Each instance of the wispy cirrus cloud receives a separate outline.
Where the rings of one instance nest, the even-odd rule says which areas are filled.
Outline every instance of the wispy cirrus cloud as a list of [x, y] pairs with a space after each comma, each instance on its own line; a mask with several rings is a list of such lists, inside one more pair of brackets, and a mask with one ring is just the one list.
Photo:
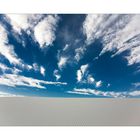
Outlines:
[[[33, 66], [26, 64], [18, 57], [14, 50], [14, 46], [10, 44], [9, 45], [8, 34], [9, 32], [6, 30], [4, 26], [0, 24], [0, 55], [1, 55], [7, 59], [10, 63], [12, 66], [13, 64], [13, 69], [12, 67], [10, 68], [4, 64], [0, 63], [0, 68], [3, 72], [10, 71], [10, 72], [15, 74], [16, 72], [16, 74], [22, 70], [24, 69], [29, 70], [37, 70], [35, 69], [39, 66], [35, 66], [38, 64], [35, 65], [34, 63]], [[44, 67], [40, 66], [42, 67], [38, 68], [41, 74], [44, 75], [45, 75], [45, 71]], [[15, 68], [18, 67], [20, 68]]]
[[32, 66], [24, 63], [17, 55], [14, 50], [14, 46], [10, 44], [9, 45], [8, 34], [9, 32], [5, 29], [3, 25], [0, 24], [0, 55], [1, 55], [6, 58], [9, 62], [11, 64], [15, 66], [19, 66], [21, 68], [29, 70], [32, 69]]
[[89, 95], [94, 95], [98, 96], [107, 97], [119, 98], [120, 96], [120, 98], [135, 97], [140, 96], [140, 91], [139, 90], [131, 91], [116, 92], [114, 91], [102, 91], [88, 88], [84, 88], [78, 89], [79, 88], [75, 88], [71, 91], [67, 91], [67, 93], [76, 94], [87, 95], [91, 96]]
[[21, 64], [21, 58], [20, 60], [14, 51], [14, 47], [13, 46], [8, 44], [8, 38], [6, 29], [0, 24], [0, 54], [4, 56], [11, 64], [15, 64], [15, 65], [17, 64]]
[[112, 15], [96, 14], [88, 14], [83, 24], [83, 33], [85, 34], [86, 38], [86, 43], [87, 45], [93, 42], [94, 42], [95, 39], [102, 38], [103, 48], [100, 54], [101, 55], [107, 52], [108, 51], [113, 52], [112, 57], [121, 53], [125, 51], [129, 51], [129, 55], [123, 57], [127, 59], [129, 65], [135, 64], [136, 63], [140, 63], [140, 54], [139, 56], [140, 48], [140, 26], [139, 28], [140, 20], [140, 15], [122, 15], [116, 14]]
[[15, 73], [13, 74], [17, 74], [22, 71], [20, 70], [19, 69], [15, 67], [11, 68], [2, 63], [0, 63], [0, 69], [3, 73], [8, 72]]
[[30, 87], [39, 88], [47, 88], [43, 85], [67, 85], [67, 83], [61, 82], [56, 82], [48, 81], [40, 80], [30, 77], [26, 77], [21, 75], [11, 74], [4, 74], [0, 76], [0, 85], [4, 85], [13, 87], [20, 86]]

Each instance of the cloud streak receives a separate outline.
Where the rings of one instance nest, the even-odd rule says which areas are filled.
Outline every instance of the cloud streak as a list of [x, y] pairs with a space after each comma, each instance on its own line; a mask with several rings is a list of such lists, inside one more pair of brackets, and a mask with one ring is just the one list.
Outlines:
[[14, 47], [13, 46], [8, 44], [8, 39], [7, 32], [4, 27], [0, 24], [0, 54], [4, 56], [10, 63], [15, 65], [18, 64], [18, 65], [21, 64], [21, 61], [18, 57], [14, 51]]
[[43, 85], [67, 85], [67, 83], [61, 82], [55, 82], [49, 81], [39, 80], [31, 77], [27, 77], [19, 75], [13, 74], [5, 74], [1, 76], [0, 77], [0, 85], [4, 85], [13, 87], [20, 86], [30, 87], [39, 88], [45, 88], [43, 89], [47, 88]]
[[17, 55], [14, 50], [14, 46], [9, 44], [8, 35], [8, 31], [3, 27], [4, 26], [0, 24], [0, 55], [1, 55], [7, 59], [10, 63], [11, 64], [15, 66], [19, 66], [21, 68], [29, 70], [32, 69], [32, 66], [29, 65], [24, 63]]
[[140, 96], [140, 91], [139, 90], [126, 92], [122, 92], [108, 91], [103, 91], [87, 88], [88, 89], [84, 88], [81, 89], [75, 88], [74, 87], [73, 91], [67, 91], [67, 93], [75, 94], [88, 95], [90, 96], [91, 95], [99, 96], [104, 97], [119, 98], [135, 97], [136, 97]]
[[103, 48], [100, 54], [101, 55], [109, 51], [113, 53], [112, 57], [121, 53], [125, 51], [129, 51], [129, 55], [123, 57], [127, 59], [129, 65], [135, 64], [136, 63], [140, 63], [140, 54], [139, 56], [140, 48], [140, 26], [139, 28], [140, 20], [140, 15], [115, 15], [117, 14], [111, 15], [100, 14], [90, 15], [92, 14], [88, 15], [87, 16], [83, 24], [83, 33], [85, 34], [86, 38], [86, 43], [87, 45], [92, 43], [95, 39], [102, 38]]

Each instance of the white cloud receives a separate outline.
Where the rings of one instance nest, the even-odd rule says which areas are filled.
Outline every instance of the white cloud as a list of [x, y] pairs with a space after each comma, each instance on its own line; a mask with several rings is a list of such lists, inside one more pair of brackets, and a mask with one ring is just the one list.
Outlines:
[[[21, 30], [24, 30], [25, 31], [30, 28], [32, 29], [35, 25], [39, 22], [43, 15], [39, 14], [6, 14], [6, 16], [10, 21], [11, 24], [13, 28], [16, 32], [21, 33]], [[28, 31], [27, 33], [29, 33]]]
[[83, 32], [86, 36], [86, 40], [88, 44], [92, 42], [91, 41], [96, 38], [97, 31], [101, 23], [104, 24], [102, 22], [104, 18], [104, 15], [93, 14], [89, 14], [89, 16], [88, 14], [83, 24]]
[[43, 66], [39, 66], [37, 63], [33, 63], [31, 69], [32, 69], [36, 72], [40, 72], [41, 75], [45, 76], [45, 71], [46, 71], [44, 67]]
[[8, 71], [12, 73], [17, 74], [22, 71], [20, 70], [15, 67], [11, 68], [9, 67], [4, 64], [0, 63], [0, 69], [4, 74], [7, 70]]
[[5, 75], [1, 75], [0, 78], [0, 85], [4, 85], [13, 87], [20, 86], [32, 87], [39, 88], [44, 88], [46, 87], [42, 85], [65, 85], [68, 83], [60, 82], [56, 82], [48, 81], [40, 80], [29, 77], [21, 76], [22, 75], [10, 74], [3, 74]]
[[77, 69], [77, 81], [78, 83], [82, 83], [83, 85], [83, 83], [88, 84], [92, 84], [97, 88], [101, 87], [103, 83], [100, 79], [100, 81], [96, 81], [94, 77], [90, 74], [89, 73], [88, 69], [89, 65], [87, 63], [86, 65], [82, 65], [78, 71]]
[[0, 69], [4, 72], [8, 70], [10, 70], [12, 69], [8, 67], [4, 64], [0, 63]]
[[102, 42], [104, 46], [103, 50], [102, 50], [100, 56], [108, 51], [110, 51], [114, 54], [112, 56], [118, 55], [119, 54], [127, 50], [130, 52], [127, 57], [124, 57], [128, 60], [128, 64], [131, 65], [136, 63], [140, 63], [140, 38], [140, 26], [139, 28], [140, 20], [140, 15], [134, 15], [130, 14], [126, 15], [122, 15], [118, 14], [119, 15], [114, 14], [112, 15], [99, 14], [95, 15], [87, 15], [87, 16], [83, 24], [83, 32], [86, 36], [86, 43], [89, 44], [93, 42], [96, 38], [102, 38]]
[[67, 91], [67, 93], [75, 94], [86, 95], [92, 95], [87, 92], [85, 92], [81, 91], [83, 92], [79, 91], [73, 90], [75, 91]]
[[65, 67], [66, 64], [68, 59], [67, 57], [60, 57], [58, 64], [58, 66], [61, 70], [64, 66]]
[[98, 88], [102, 86], [102, 81], [101, 80], [97, 82], [96, 83], [96, 87]]
[[77, 73], [77, 80], [79, 83], [82, 79], [82, 74], [81, 70], [78, 70]]
[[83, 64], [80, 68], [83, 75], [84, 75], [88, 67], [88, 64], [84, 65]]
[[95, 80], [92, 75], [88, 75], [87, 80], [88, 83], [92, 84], [96, 81]]
[[12, 64], [16, 64], [14, 65], [19, 64], [21, 63], [21, 61], [17, 56], [14, 51], [14, 49], [12, 45], [8, 45], [8, 41], [7, 32], [4, 27], [0, 24], [0, 54], [3, 55], [7, 60], [8, 58], [8, 61]]
[[15, 30], [20, 33], [21, 32], [21, 28], [22, 29], [26, 30], [29, 26], [28, 20], [29, 16], [29, 14], [9, 14], [5, 15], [10, 19], [11, 24], [14, 30]]
[[82, 57], [85, 52], [86, 49], [85, 46], [84, 47], [80, 47], [76, 49], [75, 48], [75, 53], [76, 53], [74, 57], [77, 62], [79, 62], [79, 61]]
[[33, 68], [33, 66], [26, 64], [25, 64], [22, 62], [21, 66], [22, 64], [22, 68], [24, 68], [28, 70], [34, 69]]
[[33, 63], [33, 68], [35, 71], [39, 71], [40, 69], [37, 63]]
[[47, 46], [52, 45], [52, 44], [55, 39], [55, 33], [57, 24], [59, 19], [58, 16], [48, 15], [47, 17], [42, 20], [35, 26], [34, 31], [34, 35], [37, 41], [40, 45], [41, 48], [43, 48]]
[[69, 44], [66, 44], [63, 49], [63, 51], [65, 51], [69, 48]]
[[129, 92], [129, 95], [133, 97], [138, 96], [140, 96], [140, 91], [138, 90], [139, 91], [135, 91]]
[[[75, 89], [71, 92], [74, 93], [75, 91], [75, 94], [79, 93], [85, 95], [94, 95], [103, 96], [107, 96], [106, 92], [99, 91], [94, 89], [88, 89], [90, 88], [85, 89], [85, 88], [80, 89], [74, 88]], [[68, 91], [69, 93], [72, 91]]]
[[[21, 34], [21, 32], [23, 29], [26, 33], [31, 35], [33, 39], [35, 39], [39, 44], [41, 49], [42, 48], [43, 48], [53, 44], [53, 42], [55, 39], [55, 33], [58, 21], [59, 21], [59, 17], [56, 15], [48, 15], [46, 16], [42, 14], [6, 14], [6, 16], [9, 20], [12, 26], [13, 30]], [[31, 34], [31, 32], [34, 32], [34, 35]]]
[[129, 15], [125, 15], [113, 14], [114, 15], [106, 14], [88, 14], [83, 24], [83, 32], [86, 36], [87, 39], [86, 42], [88, 44], [92, 43], [95, 39], [101, 37], [105, 38], [106, 41], [111, 41], [109, 40], [113, 38], [117, 35], [114, 34], [117, 32], [126, 26], [126, 25], [129, 21], [131, 17], [131, 15], [127, 16]]
[[129, 66], [130, 65], [138, 63], [140, 63], [140, 46], [136, 46], [138, 47], [131, 48], [129, 55], [125, 57], [128, 61]]
[[82, 65], [78, 71], [77, 69], [77, 80], [78, 82], [82, 82], [83, 80], [83, 78], [85, 74], [88, 67], [88, 64], [84, 65]]
[[60, 75], [58, 70], [54, 70], [53, 76], [54, 75], [55, 76], [57, 81], [61, 78], [61, 75]]
[[87, 63], [86, 65], [82, 65], [78, 71], [77, 69], [77, 81], [80, 83], [86, 83], [95, 85], [96, 88], [98, 88], [102, 86], [102, 81], [100, 80], [101, 81], [96, 81], [94, 77], [90, 74], [89, 75], [89, 71], [87, 70], [89, 66]]
[[102, 96], [107, 97], [120, 98], [133, 97], [140, 96], [140, 91], [131, 91], [127, 92], [127, 91], [122, 92], [108, 91], [103, 91], [92, 89], [87, 88], [87, 89], [84, 88], [80, 89], [74, 88], [73, 91], [67, 91], [67, 93], [77, 94], [90, 95]]
[[45, 75], [45, 69], [42, 65], [40, 68], [40, 72], [44, 77]]
[[11, 64], [12, 64], [16, 66], [18, 65], [19, 66], [22, 68], [29, 70], [33, 67], [29, 65], [24, 63], [17, 55], [14, 50], [14, 46], [9, 44], [8, 43], [8, 34], [7, 30], [3, 27], [4, 26], [0, 24], [0, 55], [4, 56], [10, 63]]

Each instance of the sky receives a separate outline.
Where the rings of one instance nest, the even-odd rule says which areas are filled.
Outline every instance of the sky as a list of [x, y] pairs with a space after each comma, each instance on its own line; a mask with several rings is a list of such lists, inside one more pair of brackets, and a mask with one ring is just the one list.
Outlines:
[[140, 98], [140, 15], [130, 14], [54, 14], [0, 14], [0, 97], [19, 97], [30, 96], [45, 97], [92, 98]]

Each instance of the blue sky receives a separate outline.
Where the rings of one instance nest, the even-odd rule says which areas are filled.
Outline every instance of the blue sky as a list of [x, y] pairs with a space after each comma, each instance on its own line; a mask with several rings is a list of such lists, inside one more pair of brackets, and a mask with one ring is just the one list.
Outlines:
[[44, 14], [1, 14], [0, 17], [0, 97], [27, 96], [60, 97], [70, 97], [93, 98], [129, 98], [140, 97], [140, 25], [140, 15], [106, 14], [68, 14], [58, 15], [54, 14], [50, 15]]

